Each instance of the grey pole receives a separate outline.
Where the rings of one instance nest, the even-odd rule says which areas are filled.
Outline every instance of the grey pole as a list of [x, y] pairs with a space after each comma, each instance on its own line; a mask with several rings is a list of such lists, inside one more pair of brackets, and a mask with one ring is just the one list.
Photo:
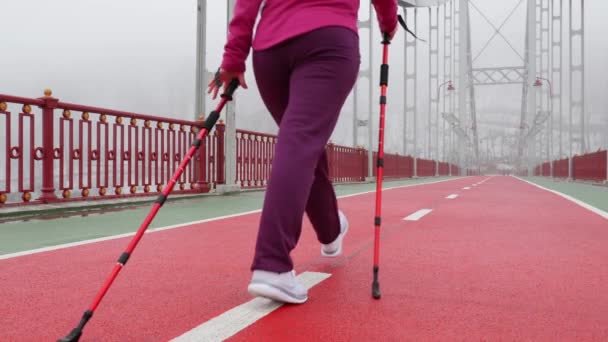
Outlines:
[[357, 92], [358, 91], [357, 86], [359, 82], [358, 77], [357, 80], [354, 85], [353, 90], [353, 147], [357, 147], [358, 145], [358, 118], [357, 103], [358, 99]]
[[[462, 125], [465, 123], [466, 115], [466, 93], [468, 88], [467, 79], [468, 70], [467, 69], [467, 46], [468, 42], [467, 35], [469, 34], [467, 20], [468, 20], [467, 16], [468, 0], [459, 0], [459, 50], [459, 83], [458, 87], [459, 98], [458, 102], [459, 106], [459, 119]], [[459, 157], [459, 165], [464, 173], [465, 167], [465, 147], [466, 140], [460, 136], [458, 137]]]
[[206, 4], [207, 0], [198, 0], [197, 13], [197, 30], [196, 63], [195, 107], [194, 120], [198, 120], [199, 116], [204, 116], [206, 112], [205, 109], [205, 92], [206, 56]]
[[373, 74], [372, 65], [373, 55], [372, 51], [373, 41], [373, 23], [374, 25], [373, 16], [373, 10], [371, 1], [370, 0], [369, 9], [369, 50], [368, 48], [369, 56], [369, 65], [368, 69], [369, 73], [368, 77], [369, 79], [369, 86], [368, 109], [369, 107], [368, 116], [368, 151], [368, 176], [369, 178], [373, 177], [373, 109], [372, 105], [373, 91]]
[[[235, 95], [233, 100], [226, 104], [226, 115], [225, 138], [225, 185], [217, 187], [218, 192], [223, 193], [235, 192], [240, 191], [240, 186], [236, 181], [236, 117], [235, 112], [237, 96]], [[228, 0], [227, 5], [227, 23], [232, 19], [236, 0]]]
[[[528, 58], [528, 62], [527, 66], [528, 70], [528, 77], [525, 81], [529, 90], [528, 94], [528, 118], [533, 118], [535, 117], [537, 105], [536, 100], [537, 96], [533, 85], [535, 80], [537, 61], [536, 56], [537, 54], [536, 49], [537, 35], [536, 0], [528, 0]], [[528, 168], [531, 174], [533, 173], [534, 163], [536, 162], [535, 149], [535, 144], [533, 142], [529, 144], [529, 153]]]

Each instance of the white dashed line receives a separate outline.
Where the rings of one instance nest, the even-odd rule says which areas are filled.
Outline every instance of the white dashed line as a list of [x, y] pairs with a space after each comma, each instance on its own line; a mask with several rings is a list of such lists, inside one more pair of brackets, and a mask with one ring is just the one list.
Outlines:
[[417, 221], [423, 217], [433, 211], [431, 210], [433, 209], [422, 209], [404, 218], [404, 220], [411, 221]]

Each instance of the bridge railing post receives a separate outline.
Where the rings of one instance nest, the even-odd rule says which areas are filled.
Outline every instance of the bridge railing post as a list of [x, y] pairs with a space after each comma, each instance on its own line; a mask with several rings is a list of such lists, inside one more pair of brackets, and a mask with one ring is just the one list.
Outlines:
[[59, 101], [57, 98], [52, 97], [52, 92], [49, 88], [44, 91], [44, 97], [38, 98], [45, 103], [40, 107], [42, 110], [42, 148], [43, 152], [42, 161], [42, 184], [40, 200], [44, 202], [49, 202], [57, 199], [55, 194], [54, 179], [54, 109], [56, 108]]

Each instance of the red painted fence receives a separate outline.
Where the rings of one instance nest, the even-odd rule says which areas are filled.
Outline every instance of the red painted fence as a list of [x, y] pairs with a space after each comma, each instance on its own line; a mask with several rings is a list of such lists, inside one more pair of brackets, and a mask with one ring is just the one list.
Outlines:
[[550, 176], [550, 171], [551, 173], [550, 167], [551, 167], [549, 162], [545, 162], [544, 164], [538, 165], [534, 168], [534, 175], [537, 176]]
[[551, 163], [550, 162], [546, 162], [541, 165], [542, 170], [542, 175], [546, 177], [549, 177], [551, 174]]
[[419, 159], [418, 158], [416, 162], [417, 164], [417, 176], [420, 177], [430, 177], [435, 175], [436, 171], [436, 162], [433, 160]]
[[[599, 182], [608, 181], [608, 170], [607, 151], [598, 151], [596, 152], [572, 157], [572, 178], [576, 180], [585, 180]], [[567, 178], [569, 174], [569, 159], [556, 160], [551, 162], [545, 162], [542, 164], [535, 167], [534, 172], [534, 176], [542, 176], [549, 177], [551, 174], [550, 165], [553, 164], [553, 177], [558, 178]]]
[[237, 160], [236, 169], [236, 182], [243, 188], [262, 188], [267, 185], [267, 181], [270, 177], [271, 166], [274, 156], [274, 148], [278, 138], [274, 135], [236, 129], [236, 156]]
[[[33, 99], [0, 94], [0, 135], [0, 163], [0, 206], [144, 196], [156, 195], [170, 179], [189, 149], [201, 122], [173, 119], [142, 114], [61, 102], [48, 89], [44, 97]], [[224, 125], [221, 120], [203, 143], [192, 161], [184, 171], [175, 188], [174, 194], [207, 193], [215, 184], [225, 184]], [[269, 180], [277, 137], [273, 135], [243, 130], [236, 130], [236, 182], [243, 188], [264, 188]], [[335, 182], [361, 182], [367, 177], [368, 152], [364, 149], [328, 144], [327, 149], [331, 180]], [[414, 176], [414, 161], [412, 157], [386, 153], [384, 165], [385, 178], [405, 178]], [[419, 159], [417, 174], [421, 177], [435, 176], [435, 161]], [[446, 163], [440, 163], [439, 170], [441, 175], [448, 175], [450, 166]], [[458, 175], [458, 168], [452, 165], [452, 175]]]
[[607, 151], [596, 151], [598, 152], [573, 157], [573, 178], [575, 179], [597, 181], [603, 181], [607, 180], [607, 173], [606, 169], [607, 165]]
[[[141, 114], [60, 102], [48, 90], [42, 98], [34, 99], [0, 95], [0, 127], [4, 126], [4, 144], [0, 146], [4, 159], [1, 164], [0, 183], [0, 204], [15, 202], [32, 203], [144, 196], [158, 192], [169, 181], [191, 144], [197, 131], [196, 122], [157, 117]], [[175, 192], [180, 194], [204, 192], [209, 190], [210, 184], [223, 181], [223, 164], [217, 151], [222, 150], [221, 125], [203, 143], [201, 148], [176, 185]], [[17, 189], [11, 186], [16, 183]]]
[[553, 161], [553, 173], [555, 178], [568, 178], [569, 172], [568, 167], [569, 169], [569, 158]]
[[365, 180], [365, 176], [367, 173], [367, 151], [361, 148], [355, 148], [336, 145], [331, 143], [327, 145], [326, 149], [328, 160], [331, 182], [360, 182]]
[[439, 176], [448, 176], [450, 173], [450, 164], [446, 162], [440, 162], [438, 163], [439, 167]]
[[[397, 154], [391, 154], [385, 153], [384, 158], [384, 165], [383, 174], [384, 178], [409, 178], [413, 177], [414, 163], [413, 157], [409, 156], [404, 156]], [[374, 164], [373, 171], [373, 176], [376, 177], [377, 175], [377, 152], [374, 152], [373, 155]], [[366, 160], [366, 166], [367, 164], [367, 158]]]

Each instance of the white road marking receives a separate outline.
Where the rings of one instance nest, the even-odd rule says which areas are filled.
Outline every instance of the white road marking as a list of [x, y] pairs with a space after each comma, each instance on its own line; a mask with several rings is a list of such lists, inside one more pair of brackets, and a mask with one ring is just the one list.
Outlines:
[[494, 177], [496, 176], [491, 176], [487, 178], [482, 181], [481, 181], [477, 184], [480, 185], [493, 178]]
[[[79, 241], [57, 245], [44, 247], [23, 251], [0, 255], [0, 260], [13, 258], [28, 255], [78, 246], [133, 236], [137, 232], [131, 232], [99, 238]], [[261, 212], [261, 209], [251, 211], [243, 212], [229, 215], [178, 224], [164, 227], [154, 228], [149, 228], [146, 232], [146, 234], [152, 233], [160, 231], [187, 227], [193, 225], [210, 222], [253, 214]], [[410, 187], [421, 186], [445, 182], [461, 179], [466, 177], [457, 177], [454, 178], [425, 183], [410, 184], [399, 186], [384, 188], [383, 191]], [[375, 192], [377, 190], [372, 190], [338, 197], [339, 199], [362, 195]]]
[[463, 190], [469, 190], [472, 188], [468, 187], [464, 187]]
[[559, 195], [559, 196], [571, 201], [580, 206], [591, 211], [592, 212], [608, 220], [608, 212], [602, 210], [586, 203], [570, 196], [560, 192], [546, 188], [518, 177], [516, 176], [512, 176], [515, 178], [534, 186], [539, 188], [553, 193]]
[[404, 220], [411, 221], [417, 221], [423, 217], [433, 211], [431, 210], [433, 209], [422, 209], [404, 218]]
[[456, 194], [452, 194], [448, 196], [447, 195], [446, 199], [455, 199], [460, 195]]
[[[8, 254], [0, 255], [0, 260], [49, 251], [72, 247], [93, 243], [111, 240], [135, 235], [135, 231], [130, 233], [127, 233], [99, 238], [80, 241], [58, 245], [46, 247], [25, 251]], [[259, 212], [261, 210], [254, 210], [256, 211], [251, 211], [234, 214], [185, 223], [152, 229], [151, 228], [145, 233], [147, 234], [165, 230], [175, 229], [197, 224], [215, 221], [242, 216]]]
[[[445, 182], [452, 181], [458, 179], [464, 178], [464, 177], [461, 177], [453, 179], [448, 179], [436, 181], [425, 183], [410, 184], [406, 185], [391, 187], [383, 188], [383, 191], [397, 189], [427, 185], [435, 184]], [[340, 196], [338, 197], [339, 199], [357, 196], [365, 194], [374, 193], [377, 191], [375, 190], [370, 190], [372, 191], [367, 191], [353, 194]], [[471, 176], [466, 176], [466, 177], [470, 177]]]
[[[224, 341], [282, 306], [284, 303], [277, 302], [264, 298], [255, 298], [255, 299], [236, 307], [202, 324], [178, 337], [174, 338], [171, 342], [217, 341]], [[331, 274], [315, 272], [305, 272], [297, 276], [297, 277], [308, 290], [331, 276]]]

